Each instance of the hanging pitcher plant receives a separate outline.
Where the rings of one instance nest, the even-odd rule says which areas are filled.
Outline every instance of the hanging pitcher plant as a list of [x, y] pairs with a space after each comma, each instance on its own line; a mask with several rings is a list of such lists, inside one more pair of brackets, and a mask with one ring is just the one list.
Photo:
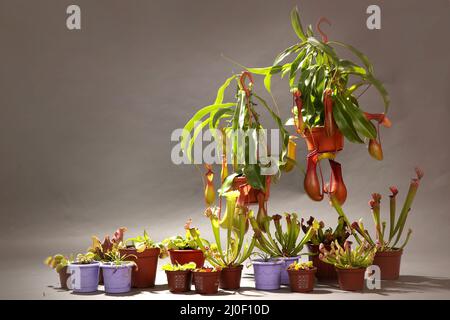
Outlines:
[[[229, 77], [219, 89], [215, 100], [213, 104], [202, 108], [198, 111], [194, 115], [185, 125], [181, 142], [181, 148], [188, 159], [192, 162], [192, 154], [193, 146], [199, 134], [206, 128], [210, 131], [222, 153], [222, 171], [220, 176], [222, 185], [218, 192], [220, 196], [231, 189], [247, 192], [246, 203], [257, 203], [257, 192], [263, 192], [268, 198], [268, 192], [271, 176], [262, 172], [263, 167], [274, 167], [280, 170], [285, 167], [289, 140], [289, 135], [280, 118], [264, 99], [257, 95], [253, 89], [253, 78], [250, 72], [246, 71], [240, 74]], [[262, 111], [268, 112], [280, 133], [281, 145], [277, 159], [271, 158], [271, 162], [263, 161], [259, 158], [261, 151], [269, 156], [264, 138], [266, 136], [259, 118]], [[207, 166], [205, 198], [207, 205], [211, 206], [213, 197], [210, 192], [212, 183], [210, 167]], [[236, 84], [236, 102], [224, 102], [225, 91], [232, 83]], [[228, 175], [228, 158], [232, 167], [232, 173]], [[243, 139], [239, 134], [243, 134]]]
[[[331, 23], [325, 18], [321, 18], [317, 24], [317, 29], [320, 35], [320, 39], [314, 36], [313, 28], [309, 26], [305, 32], [300, 20], [298, 11], [295, 7], [291, 13], [291, 23], [299, 41], [281, 52], [275, 59], [272, 66], [261, 68], [245, 68], [250, 72], [264, 76], [264, 84], [267, 91], [271, 92], [271, 77], [280, 73], [282, 78], [287, 76], [293, 99], [292, 117], [287, 121], [286, 125], [294, 125], [298, 134], [305, 139], [308, 148], [307, 167], [304, 185], [306, 193], [314, 200], [318, 201], [322, 200], [326, 192], [333, 194], [341, 204], [345, 201], [347, 194], [342, 175], [340, 164], [335, 161], [336, 154], [344, 148], [344, 137], [350, 142], [363, 144], [368, 141], [368, 149], [371, 156], [379, 160], [383, 159], [379, 129], [380, 124], [388, 128], [392, 124], [386, 116], [389, 104], [389, 97], [383, 85], [374, 75], [373, 66], [365, 55], [352, 46], [336, 41], [328, 41], [328, 37], [323, 32], [320, 27], [322, 22]], [[384, 112], [377, 114], [366, 113], [360, 108], [359, 97], [372, 85], [379, 93], [384, 103]], [[331, 167], [332, 174], [328, 185], [323, 185], [323, 178], [319, 179], [317, 172], [317, 167], [321, 159], [328, 159]], [[360, 64], [339, 57], [335, 50], [336, 46], [347, 49], [360, 60]], [[364, 87], [361, 93], [357, 92]]]

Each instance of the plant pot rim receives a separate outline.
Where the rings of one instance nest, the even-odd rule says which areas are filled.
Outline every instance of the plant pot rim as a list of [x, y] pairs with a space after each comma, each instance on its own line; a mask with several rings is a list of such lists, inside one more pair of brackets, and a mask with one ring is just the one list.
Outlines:
[[393, 248], [393, 250], [385, 251], [377, 251], [375, 255], [375, 256], [382, 257], [399, 256], [403, 254], [403, 249]]
[[220, 274], [222, 270], [220, 271], [207, 272], [197, 271], [192, 271], [193, 274], [198, 275], [203, 275], [207, 276], [216, 275], [220, 275]]
[[234, 271], [241, 270], [243, 269], [243, 265], [241, 264], [242, 265], [234, 266], [229, 266], [222, 268], [222, 271], [227, 271], [225, 272], [229, 271], [231, 272]]
[[126, 262], [119, 265], [112, 264], [111, 262], [102, 262], [100, 265], [101, 268], [108, 269], [114, 269], [112, 268], [118, 269], [131, 268], [135, 265], [131, 262]]
[[265, 261], [262, 259], [254, 259], [250, 261], [252, 262], [251, 263], [255, 265], [271, 265], [271, 266], [275, 265], [279, 265], [284, 264], [284, 261], [281, 259], [277, 259], [266, 261]]
[[176, 274], [187, 274], [194, 271], [191, 270], [179, 270], [175, 271], [169, 270], [164, 270], [167, 275], [167, 273]]
[[277, 257], [276, 259], [284, 260], [299, 259], [302, 257], [299, 255], [296, 256], [289, 256]]
[[352, 273], [356, 273], [365, 272], [367, 268], [366, 267], [356, 268], [350, 268], [344, 269], [336, 267], [335, 268], [337, 272], [346, 273], [344, 272]]
[[126, 252], [128, 254], [132, 254], [138, 257], [146, 257], [159, 256], [160, 252], [160, 248], [159, 247], [151, 248], [147, 248], [143, 251], [141, 252], [137, 252], [137, 249], [133, 247], [129, 247], [125, 248], [120, 248], [119, 251], [122, 250]]
[[85, 264], [77, 262], [69, 263], [68, 266], [73, 266], [83, 268], [96, 266], [100, 266], [100, 262], [98, 261], [93, 262], [88, 264]]
[[198, 249], [170, 249], [167, 251], [177, 253], [188, 253], [199, 252], [203, 253], [202, 250]]
[[310, 269], [306, 269], [292, 270], [293, 269], [289, 270], [288, 268], [287, 272], [290, 273], [305, 273], [303, 274], [315, 273], [317, 271], [317, 267], [314, 267]]

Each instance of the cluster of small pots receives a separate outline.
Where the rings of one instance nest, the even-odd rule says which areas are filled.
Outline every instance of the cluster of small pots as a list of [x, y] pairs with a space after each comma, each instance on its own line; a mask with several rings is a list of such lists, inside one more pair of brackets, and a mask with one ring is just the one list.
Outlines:
[[[137, 252], [134, 248], [121, 249], [121, 253], [130, 256], [131, 263], [116, 265], [109, 263], [94, 262], [90, 264], [71, 263], [59, 273], [62, 288], [67, 288], [67, 281], [70, 280], [70, 288], [76, 293], [86, 293], [98, 291], [98, 284], [104, 284], [105, 292], [109, 294], [126, 293], [133, 288], [154, 288], [157, 269], [158, 257], [160, 252], [159, 248], [146, 249], [142, 252]], [[309, 252], [313, 254], [310, 258], [314, 267], [310, 269], [300, 270], [288, 270], [289, 265], [298, 261], [300, 257], [286, 257], [265, 261], [258, 259], [252, 260], [254, 272], [255, 286], [256, 290], [278, 290], [283, 285], [288, 285], [293, 292], [311, 292], [314, 288], [315, 278], [319, 281], [337, 281], [342, 290], [351, 291], [361, 291], [364, 287], [365, 268], [353, 269], [339, 269], [318, 259], [318, 245], [308, 245]], [[186, 264], [190, 262], [195, 262], [197, 270], [166, 271], [169, 291], [173, 293], [180, 293], [189, 292], [193, 283], [195, 292], [201, 294], [216, 294], [219, 288], [227, 290], [236, 290], [240, 288], [240, 284], [243, 266], [229, 267], [218, 270], [203, 268], [205, 260], [203, 253], [199, 250], [170, 250], [169, 253], [172, 264]], [[395, 280], [399, 278], [399, 274], [402, 251], [380, 252], [376, 254], [373, 264], [380, 267], [382, 280]]]

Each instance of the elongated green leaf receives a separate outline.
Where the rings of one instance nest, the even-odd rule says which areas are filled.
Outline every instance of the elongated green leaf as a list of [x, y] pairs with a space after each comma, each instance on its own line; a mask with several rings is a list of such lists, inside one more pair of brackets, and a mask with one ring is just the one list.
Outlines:
[[385, 108], [384, 113], [387, 113], [389, 107], [390, 101], [389, 95], [381, 82], [373, 76], [369, 74], [365, 77], [369, 83], [371, 83], [378, 91], [382, 97], [384, 102]]
[[306, 39], [307, 39], [302, 26], [299, 14], [298, 9], [296, 6], [291, 12], [291, 23], [294, 30], [297, 35], [302, 41], [306, 41]]
[[354, 74], [362, 76], [365, 76], [367, 73], [365, 69], [360, 66], [359, 66], [348, 60], [340, 60], [339, 62], [338, 69], [341, 73]]
[[361, 110], [355, 105], [353, 103], [350, 99], [348, 99], [341, 97], [343, 98], [338, 98], [345, 111], [351, 119], [354, 127], [358, 133], [370, 139], [375, 139], [377, 136], [377, 132], [375, 126], [366, 118]]
[[338, 127], [344, 136], [351, 142], [360, 143], [365, 143], [358, 135], [348, 115], [344, 113], [342, 101], [335, 99], [333, 109], [333, 116], [335, 120]]
[[299, 47], [298, 43], [287, 48], [282, 52], [279, 54], [278, 54], [273, 63], [273, 66], [277, 66], [278, 65], [287, 57], [292, 53], [296, 51]]
[[369, 72], [370, 73], [372, 74], [373, 72], [373, 66], [369, 60], [367, 56], [366, 56], [361, 52], [352, 46], [341, 42], [335, 41], [330, 41], [329, 44], [335, 44], [346, 48], [353, 52], [363, 63]]
[[230, 190], [231, 187], [234, 179], [237, 175], [238, 177], [238, 173], [233, 173], [227, 177], [226, 178], [222, 184], [221, 188], [219, 189], [218, 190], [219, 195], [222, 195]]
[[332, 59], [333, 63], [337, 64], [336, 63], [340, 60], [339, 59], [333, 48], [327, 44], [324, 43], [320, 41], [313, 37], [309, 37], [307, 40], [307, 42], [324, 53], [330, 58]]
[[229, 108], [225, 108], [221, 109], [214, 113], [213, 120], [212, 118], [211, 124], [211, 128], [214, 129], [218, 127], [218, 121], [219, 121], [224, 118], [231, 116], [234, 114], [234, 107], [227, 107]]
[[229, 86], [232, 80], [236, 79], [236, 75], [234, 75], [227, 79], [226, 80], [218, 90], [216, 98], [214, 103], [215, 105], [224, 103], [223, 102], [224, 94], [225, 91]]
[[[195, 113], [193, 117], [188, 121], [184, 127], [181, 139], [181, 149], [185, 152], [187, 151], [187, 147], [190, 140], [190, 135], [194, 127], [197, 122], [203, 122], [203, 118], [207, 115], [216, 110], [233, 106], [235, 106], [235, 103], [226, 103], [224, 104], [215, 104], [204, 107]], [[190, 161], [192, 160], [189, 154], [187, 154]]]

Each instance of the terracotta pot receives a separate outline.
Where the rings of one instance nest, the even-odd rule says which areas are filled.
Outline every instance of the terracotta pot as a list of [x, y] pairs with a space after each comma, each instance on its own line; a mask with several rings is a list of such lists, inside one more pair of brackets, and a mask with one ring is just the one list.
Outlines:
[[196, 250], [190, 249], [188, 250], [169, 250], [169, 254], [170, 258], [172, 264], [177, 264], [177, 263], [181, 265], [186, 264], [192, 262], [196, 263], [196, 267], [198, 268], [202, 268], [204, 264], [205, 258], [202, 251], [200, 250]]
[[240, 288], [240, 284], [242, 271], [243, 267], [244, 266], [240, 265], [236, 267], [227, 267], [222, 269], [220, 279], [220, 287], [221, 289], [230, 290], [236, 290]]
[[292, 292], [299, 292], [303, 293], [312, 291], [314, 289], [315, 275], [317, 268], [315, 268], [308, 270], [288, 270], [290, 287]]
[[[317, 270], [315, 275], [319, 281], [335, 281], [337, 278], [337, 274], [334, 266], [330, 264], [324, 262], [319, 259], [319, 245], [308, 244], [307, 246], [310, 253], [314, 253], [317, 254], [313, 256], [309, 256], [309, 261], [312, 261], [314, 266], [318, 269]], [[332, 249], [328, 245], [324, 247], [328, 250]]]
[[63, 289], [68, 290], [68, 288], [67, 284], [70, 277], [70, 273], [68, 273], [67, 266], [62, 268], [58, 273], [60, 281], [60, 288]]
[[401, 258], [403, 251], [402, 249], [399, 250], [387, 251], [381, 252], [377, 252], [374, 258], [373, 265], [379, 266], [381, 274], [381, 280], [395, 280], [399, 279]]
[[168, 282], [169, 291], [173, 293], [179, 293], [186, 292], [190, 291], [191, 287], [192, 277], [192, 273], [189, 269], [184, 271], [166, 271], [166, 274]]
[[157, 268], [158, 257], [160, 253], [160, 248], [155, 248], [147, 249], [139, 254], [134, 248], [127, 248], [125, 249], [120, 249], [120, 254], [129, 256], [128, 260], [136, 262], [137, 268], [133, 268], [132, 275], [132, 286], [136, 288], [145, 288], [154, 287], [155, 283], [156, 274]]
[[[238, 176], [233, 179], [232, 189], [235, 190], [239, 190], [239, 187], [248, 183], [246, 177], [244, 176]], [[248, 199], [245, 201], [249, 204], [256, 204], [258, 203], [257, 198], [257, 194], [260, 190], [255, 189], [251, 187], [248, 196]], [[265, 198], [266, 202], [269, 198], [270, 194], [270, 180], [271, 182], [270, 176], [266, 176], [265, 193]]]
[[342, 290], [351, 291], [362, 291], [364, 288], [364, 280], [366, 268], [351, 269], [342, 269], [336, 268], [337, 273], [338, 277], [338, 281], [339, 285]]
[[302, 135], [306, 142], [308, 151], [311, 152], [317, 149], [318, 153], [330, 152], [334, 152], [342, 150], [344, 145], [344, 141], [342, 133], [338, 130], [334, 130], [334, 134], [329, 137], [326, 133], [325, 127], [314, 127], [310, 130], [306, 129]]
[[195, 289], [196, 293], [203, 294], [216, 294], [218, 291], [221, 271], [216, 272], [192, 272], [194, 285], [195, 285]]

